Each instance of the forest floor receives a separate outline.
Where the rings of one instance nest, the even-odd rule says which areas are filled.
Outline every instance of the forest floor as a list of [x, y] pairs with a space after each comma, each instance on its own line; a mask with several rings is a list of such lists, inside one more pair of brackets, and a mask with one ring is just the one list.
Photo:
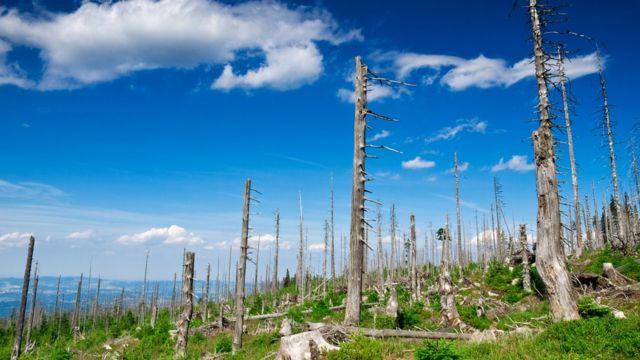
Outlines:
[[[638, 253], [622, 255], [609, 250], [600, 250], [569, 261], [578, 297], [578, 306], [582, 319], [569, 322], [551, 323], [548, 306], [544, 298], [544, 286], [532, 267], [532, 283], [534, 290], [530, 293], [524, 291], [521, 282], [521, 266], [508, 266], [492, 263], [486, 271], [473, 264], [463, 270], [453, 270], [458, 312], [465, 323], [476, 330], [489, 330], [497, 337], [492, 341], [438, 340], [414, 340], [395, 338], [375, 339], [351, 333], [338, 349], [321, 355], [328, 360], [441, 359], [640, 359], [640, 289], [634, 281], [640, 281], [640, 257]], [[43, 323], [34, 333], [35, 348], [22, 357], [26, 359], [172, 359], [174, 343], [169, 311], [161, 310], [154, 329], [147, 323], [140, 327], [130, 311], [118, 320], [111, 318], [107, 333], [106, 317], [98, 319], [95, 324], [86, 322], [82, 337], [74, 341], [70, 334], [67, 316], [60, 322]], [[279, 331], [284, 317], [247, 322], [243, 350], [231, 355], [233, 328], [203, 327], [199, 305], [196, 309], [189, 337], [187, 359], [274, 359], [280, 345]], [[460, 331], [452, 329], [442, 329], [439, 295], [432, 290], [437, 274], [424, 268], [423, 301], [412, 302], [402, 279], [396, 285], [399, 307], [397, 319], [380, 314], [379, 308], [384, 307], [388, 298], [378, 293], [372, 285], [364, 294], [364, 303], [377, 305], [366, 306], [362, 311], [361, 326], [366, 328], [432, 331]], [[326, 297], [319, 296], [300, 305], [283, 305], [284, 301], [295, 297], [295, 285], [289, 285], [279, 290], [276, 296], [281, 304], [278, 309], [272, 308], [273, 294], [250, 295], [246, 300], [250, 315], [283, 311], [292, 323], [293, 333], [305, 332], [310, 323], [341, 324], [345, 311], [329, 309], [344, 302], [346, 288], [339, 281], [329, 285]], [[602, 276], [603, 263], [611, 263], [632, 285], [603, 288], [596, 284], [589, 284], [584, 279]], [[0, 330], [0, 359], [8, 359], [13, 337], [10, 329]], [[216, 322], [219, 307], [213, 301], [210, 305], [210, 320]]]

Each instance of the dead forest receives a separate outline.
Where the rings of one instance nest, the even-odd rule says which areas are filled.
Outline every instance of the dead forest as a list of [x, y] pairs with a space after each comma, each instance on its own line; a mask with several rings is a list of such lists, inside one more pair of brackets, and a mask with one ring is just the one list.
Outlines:
[[[72, 309], [64, 308], [59, 291], [53, 307], [38, 305], [39, 264], [32, 257], [39, 240], [31, 237], [27, 250], [20, 306], [2, 322], [1, 343], [9, 359], [72, 358], [92, 359], [185, 358], [214, 359], [362, 359], [561, 358], [559, 354], [572, 353], [577, 358], [592, 358], [591, 350], [607, 358], [637, 358], [640, 354], [640, 181], [636, 153], [631, 146], [632, 177], [618, 176], [614, 112], [610, 112], [605, 69], [600, 67], [594, 93], [600, 97], [602, 136], [605, 144], [611, 193], [598, 193], [580, 180], [572, 133], [572, 102], [564, 60], [568, 53], [562, 39], [577, 37], [600, 52], [596, 39], [566, 31], [555, 31], [557, 8], [529, 0], [523, 11], [528, 11], [532, 52], [532, 66], [535, 70], [536, 122], [531, 127], [537, 201], [537, 221], [535, 230], [508, 220], [511, 216], [503, 200], [503, 188], [497, 176], [493, 180], [491, 212], [475, 214], [473, 238], [466, 236], [460, 201], [465, 185], [459, 171], [461, 152], [451, 159], [455, 213], [443, 212], [439, 219], [402, 219], [409, 227], [399, 228], [395, 205], [377, 202], [368, 187], [375, 158], [401, 150], [367, 141], [369, 124], [381, 121], [403, 126], [392, 114], [382, 114], [369, 107], [366, 97], [372, 86], [415, 87], [371, 70], [362, 56], [355, 57], [352, 188], [349, 231], [342, 237], [335, 230], [333, 178], [328, 179], [327, 214], [324, 224], [321, 270], [310, 265], [302, 197], [300, 193], [296, 269], [285, 269], [279, 263], [281, 214], [274, 209], [274, 249], [267, 254], [251, 242], [252, 207], [262, 195], [248, 178], [243, 193], [239, 248], [229, 248], [230, 256], [212, 263], [186, 248], [182, 254], [182, 269], [174, 275], [171, 293], [163, 295], [156, 284], [148, 280], [146, 263], [140, 294], [121, 293], [106, 302], [100, 294], [101, 280], [80, 274]], [[570, 162], [570, 198], [561, 198], [556, 153], [561, 145]], [[416, 223], [432, 223], [423, 239], [417, 237]], [[82, 293], [87, 281], [93, 281], [92, 293]], [[258, 273], [258, 264], [267, 264], [266, 273]], [[389, 237], [390, 251], [382, 243]], [[557, 345], [557, 350], [540, 349]], [[238, 260], [232, 264], [232, 251]]]

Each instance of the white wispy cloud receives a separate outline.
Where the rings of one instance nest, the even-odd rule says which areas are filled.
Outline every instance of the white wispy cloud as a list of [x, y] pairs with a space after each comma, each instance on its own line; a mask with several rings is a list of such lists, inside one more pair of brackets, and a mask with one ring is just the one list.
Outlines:
[[528, 163], [528, 157], [525, 155], [512, 155], [512, 157], [505, 163], [504, 158], [500, 158], [499, 162], [491, 167], [491, 172], [498, 172], [506, 170], [510, 170], [518, 172], [526, 172], [531, 171], [535, 169], [535, 165], [532, 163]]
[[309, 244], [308, 249], [313, 252], [323, 252], [325, 248], [325, 247], [324, 243], [311, 243], [313, 244]]
[[158, 228], [152, 228], [143, 232], [127, 235], [120, 236], [117, 240], [119, 243], [131, 245], [138, 244], [157, 244], [161, 243], [166, 244], [185, 244], [194, 245], [204, 243], [203, 239], [181, 227], [176, 225], [171, 225], [170, 227]]
[[97, 232], [95, 230], [91, 229], [86, 229], [88, 230], [85, 230], [73, 232], [67, 235], [68, 240], [69, 239], [76, 240], [84, 240], [89, 239], [96, 236]]
[[[472, 59], [465, 59], [460, 57], [444, 55], [390, 52], [377, 58], [390, 62], [395, 69], [396, 74], [401, 78], [406, 78], [419, 69], [429, 69], [432, 73], [426, 77], [424, 83], [430, 84], [439, 78], [440, 84], [454, 91], [461, 91], [473, 87], [482, 88], [501, 87], [508, 87], [526, 78], [535, 76], [531, 58], [526, 58], [509, 65], [506, 60], [497, 58], [489, 58], [482, 55]], [[573, 79], [589, 74], [596, 73], [598, 64], [596, 54], [590, 54], [566, 59], [566, 75]]]
[[388, 138], [390, 136], [390, 132], [386, 130], [381, 130], [380, 132], [373, 135], [368, 141], [372, 142], [375, 141], [382, 139]]
[[12, 48], [10, 44], [0, 39], [0, 85], [13, 85], [22, 88], [29, 88], [34, 84], [26, 78], [26, 74], [15, 64], [6, 64], [6, 54], [11, 51]]
[[[461, 173], [467, 171], [469, 167], [469, 162], [464, 162], [459, 164], [458, 165], [458, 172]], [[454, 173], [454, 167], [450, 168], [444, 173], [449, 174]]]
[[[137, 71], [164, 68], [192, 69], [201, 65], [225, 65], [223, 72], [212, 84], [213, 88], [219, 89], [267, 87], [282, 90], [298, 87], [316, 80], [322, 72], [322, 55], [318, 49], [318, 43], [323, 42], [335, 45], [363, 38], [358, 30], [343, 31], [328, 11], [313, 7], [294, 7], [275, 1], [253, 1], [231, 5], [209, 0], [124, 0], [115, 2], [83, 2], [81, 6], [71, 13], [47, 13], [43, 15], [26, 14], [15, 10], [3, 10], [0, 14], [0, 36], [11, 45], [27, 46], [37, 49], [44, 63], [44, 73], [37, 86], [41, 89], [73, 88], [111, 80]], [[264, 61], [257, 67], [238, 74], [234, 69], [239, 61], [248, 57]], [[10, 50], [4, 44], [5, 53]]]
[[402, 161], [402, 167], [406, 169], [424, 169], [433, 168], [436, 164], [434, 161], [422, 159], [420, 156], [416, 156], [415, 158], [410, 160], [404, 161]]
[[28, 244], [31, 233], [11, 232], [0, 236], [0, 247], [20, 247], [25, 246]]
[[[469, 208], [470, 209], [479, 211], [480, 212], [486, 213], [490, 212], [486, 209], [473, 202], [467, 201], [460, 199], [460, 205], [463, 207]], [[455, 203], [455, 198], [450, 196], [439, 194], [434, 194], [437, 196]]]
[[32, 199], [50, 199], [68, 196], [65, 192], [53, 186], [46, 184], [35, 182], [24, 182], [14, 183], [4, 180], [0, 180], [0, 198]]
[[425, 142], [429, 144], [435, 142], [442, 140], [447, 140], [455, 138], [458, 134], [462, 132], [477, 133], [485, 133], [488, 125], [487, 121], [479, 121], [476, 117], [471, 119], [462, 119], [457, 121], [455, 125], [445, 127], [437, 131], [433, 134], [425, 139]]

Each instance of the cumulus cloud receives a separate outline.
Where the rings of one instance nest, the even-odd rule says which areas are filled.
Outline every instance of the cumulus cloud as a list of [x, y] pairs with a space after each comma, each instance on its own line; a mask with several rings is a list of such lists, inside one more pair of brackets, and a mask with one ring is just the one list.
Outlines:
[[[458, 164], [458, 172], [461, 173], [467, 171], [469, 167], [469, 163], [468, 162], [465, 162]], [[445, 172], [448, 174], [454, 173], [454, 169], [453, 167], [449, 169]]]
[[[473, 87], [482, 88], [501, 87], [508, 87], [526, 78], [535, 76], [531, 58], [526, 58], [509, 65], [507, 61], [503, 59], [486, 57], [482, 54], [475, 58], [469, 59], [454, 56], [444, 55], [391, 52], [390, 52], [377, 57], [383, 61], [390, 62], [396, 73], [400, 78], [404, 78], [421, 69], [427, 69], [432, 72], [425, 77], [424, 83], [429, 84], [433, 83], [439, 78], [440, 84], [454, 91], [461, 91]], [[566, 59], [566, 75], [573, 79], [597, 72], [597, 60], [596, 53]]]
[[373, 135], [368, 141], [372, 141], [371, 142], [386, 138], [390, 136], [390, 132], [386, 130], [381, 130], [380, 132]]
[[0, 236], [0, 247], [21, 247], [27, 245], [32, 234], [30, 233], [11, 232]]
[[491, 167], [491, 172], [498, 172], [506, 170], [510, 170], [518, 172], [527, 172], [535, 169], [535, 165], [532, 163], [528, 163], [528, 157], [525, 155], [512, 155], [512, 157], [505, 163], [504, 158], [500, 158], [499, 162]]
[[152, 228], [143, 232], [127, 235], [120, 236], [117, 240], [119, 243], [131, 245], [140, 244], [183, 244], [194, 245], [204, 243], [201, 238], [181, 227], [176, 225], [171, 225], [170, 227], [158, 228]]
[[[322, 57], [316, 43], [325, 42], [335, 45], [363, 38], [358, 30], [342, 31], [329, 12], [313, 7], [292, 7], [276, 1], [254, 1], [230, 5], [208, 0], [124, 0], [115, 2], [83, 2], [81, 6], [71, 13], [51, 13], [35, 16], [12, 10], [0, 10], [0, 37], [12, 44], [28, 46], [37, 49], [44, 64], [44, 73], [37, 86], [42, 89], [72, 88], [112, 80], [137, 71], [164, 68], [192, 69], [201, 65], [227, 64], [222, 73], [212, 86], [217, 89], [269, 87], [284, 90], [304, 85], [317, 79], [322, 71]], [[236, 74], [232, 63], [249, 58], [265, 61], [256, 68], [247, 70], [244, 74]]]
[[437, 131], [432, 135], [426, 138], [425, 142], [429, 144], [435, 142], [442, 140], [447, 140], [455, 138], [458, 134], [462, 132], [477, 133], [485, 133], [488, 123], [485, 121], [480, 121], [476, 118], [471, 119], [466, 119], [458, 120], [455, 125], [445, 127]]
[[68, 240], [69, 239], [76, 240], [84, 240], [89, 239], [96, 236], [97, 232], [95, 230], [91, 229], [87, 229], [87, 230], [73, 232], [67, 235]]
[[65, 192], [53, 186], [35, 182], [24, 182], [14, 183], [0, 179], [0, 198], [32, 199], [38, 199], [43, 200], [57, 198], [67, 196]]
[[432, 168], [437, 164], [433, 161], [427, 160], [422, 159], [420, 156], [416, 156], [415, 158], [407, 161], [402, 161], [402, 167], [406, 169], [425, 169]]

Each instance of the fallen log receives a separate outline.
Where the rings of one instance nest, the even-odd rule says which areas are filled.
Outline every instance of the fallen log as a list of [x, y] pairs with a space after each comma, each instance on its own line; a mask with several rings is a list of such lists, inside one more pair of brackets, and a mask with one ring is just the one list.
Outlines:
[[425, 339], [435, 339], [470, 340], [472, 334], [448, 332], [436, 332], [407, 330], [385, 329], [376, 329], [347, 326], [337, 326], [327, 325], [327, 326], [344, 333], [361, 334], [368, 337], [381, 338], [402, 338]]

